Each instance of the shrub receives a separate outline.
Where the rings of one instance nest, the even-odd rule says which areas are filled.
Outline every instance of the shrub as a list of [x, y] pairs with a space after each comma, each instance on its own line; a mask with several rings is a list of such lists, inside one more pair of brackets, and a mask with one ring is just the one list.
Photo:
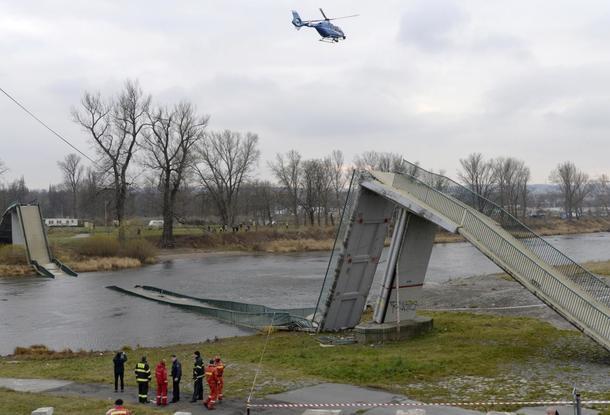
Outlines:
[[77, 241], [71, 241], [70, 246], [75, 253], [82, 256], [97, 257], [106, 257], [117, 256], [121, 247], [118, 241], [115, 237], [104, 235], [97, 235], [86, 238], [82, 238]]
[[0, 264], [5, 265], [28, 265], [27, 258], [25, 247], [20, 245], [0, 245]]
[[134, 258], [139, 260], [143, 263], [150, 259], [155, 257], [157, 253], [155, 246], [151, 244], [151, 243], [144, 239], [130, 239], [125, 242], [121, 247], [119, 254], [119, 256]]

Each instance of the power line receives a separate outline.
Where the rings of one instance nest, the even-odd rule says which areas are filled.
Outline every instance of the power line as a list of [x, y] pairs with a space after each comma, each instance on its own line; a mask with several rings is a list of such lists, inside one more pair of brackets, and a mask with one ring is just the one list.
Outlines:
[[2, 88], [0, 86], [0, 91], [24, 111], [53, 134], [60, 139], [95, 165], [98, 164], [86, 154], [84, 153], [76, 147], [65, 138], [57, 132], [50, 127], [44, 122], [13, 97]]

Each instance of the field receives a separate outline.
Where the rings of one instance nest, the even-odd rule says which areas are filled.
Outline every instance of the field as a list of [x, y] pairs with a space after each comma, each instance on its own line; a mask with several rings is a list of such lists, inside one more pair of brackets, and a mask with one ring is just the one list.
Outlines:
[[[429, 313], [436, 320], [433, 332], [409, 341], [376, 345], [356, 344], [322, 349], [315, 336], [309, 334], [280, 332], [271, 334], [255, 393], [257, 397], [324, 381], [338, 382], [377, 388], [403, 394], [424, 401], [496, 399], [549, 399], [570, 397], [572, 382], [583, 386], [589, 378], [589, 386], [581, 391], [587, 399], [610, 399], [607, 367], [610, 357], [606, 351], [575, 331], [557, 329], [546, 323], [534, 319], [519, 317], [504, 317], [463, 313]], [[85, 383], [110, 383], [112, 379], [112, 352], [55, 353], [40, 349], [21, 349], [18, 354], [0, 359], [0, 377], [67, 379]], [[176, 352], [188, 372], [193, 351], [199, 349], [206, 356], [221, 354], [227, 363], [226, 380], [228, 394], [233, 397], [246, 397], [266, 340], [266, 334], [247, 337], [238, 337], [202, 344], [128, 350], [131, 365], [144, 354], [153, 363]], [[133, 376], [127, 375], [127, 384], [135, 385]]]

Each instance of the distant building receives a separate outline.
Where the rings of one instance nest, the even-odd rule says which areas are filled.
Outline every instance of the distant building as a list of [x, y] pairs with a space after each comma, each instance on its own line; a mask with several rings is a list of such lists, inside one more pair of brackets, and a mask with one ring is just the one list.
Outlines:
[[164, 220], [150, 220], [148, 224], [148, 227], [153, 228], [159, 228], [163, 227], [164, 223]]
[[45, 220], [44, 218], [45, 225], [49, 227], [75, 227], [82, 226], [82, 224], [79, 224], [79, 220], [78, 219], [70, 218], [46, 218]]

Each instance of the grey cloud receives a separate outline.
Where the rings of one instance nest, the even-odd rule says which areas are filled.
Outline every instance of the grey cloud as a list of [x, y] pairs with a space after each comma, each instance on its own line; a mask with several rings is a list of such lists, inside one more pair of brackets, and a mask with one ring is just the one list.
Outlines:
[[610, 63], [598, 63], [589, 65], [571, 66], [538, 67], [521, 73], [500, 83], [487, 93], [486, 100], [487, 113], [502, 116], [507, 116], [513, 114], [543, 114], [552, 113], [556, 107], [568, 108], [581, 102], [596, 98], [606, 98], [610, 93]]
[[412, 5], [409, 9], [402, 17], [398, 37], [399, 41], [406, 45], [412, 45], [424, 51], [437, 52], [448, 48], [454, 44], [454, 40], [451, 35], [453, 31], [466, 21], [466, 14], [453, 1], [447, 0], [419, 0]]

